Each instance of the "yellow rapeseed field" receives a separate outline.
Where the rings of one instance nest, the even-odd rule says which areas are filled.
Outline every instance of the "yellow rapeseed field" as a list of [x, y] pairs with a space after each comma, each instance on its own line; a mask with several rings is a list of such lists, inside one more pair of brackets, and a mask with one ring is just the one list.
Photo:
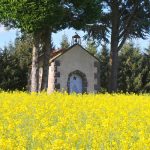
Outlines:
[[8, 92], [0, 92], [0, 150], [72, 150], [80, 149], [85, 150], [129, 150], [150, 150], [150, 95], [120, 94], [115, 94], [111, 95], [107, 94], [100, 94], [78, 95], [72, 94], [72, 95], [56, 93], [49, 95], [45, 93], [35, 94], [31, 94], [20, 92], [6, 93]]

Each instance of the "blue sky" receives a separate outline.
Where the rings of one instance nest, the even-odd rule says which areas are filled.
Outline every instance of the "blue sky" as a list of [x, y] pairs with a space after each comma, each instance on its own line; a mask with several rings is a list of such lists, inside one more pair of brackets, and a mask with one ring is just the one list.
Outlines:
[[[60, 46], [61, 38], [62, 40], [62, 35], [65, 33], [68, 37], [69, 41], [71, 42], [72, 37], [75, 33], [76, 31], [81, 37], [82, 41], [82, 45], [85, 46], [85, 42], [82, 37], [84, 36], [84, 32], [80, 31], [78, 31], [71, 29], [66, 29], [61, 31], [60, 31], [57, 33], [53, 34], [53, 42], [56, 48], [58, 48]], [[15, 36], [16, 38], [16, 32], [18, 31], [14, 30], [8, 30], [10, 31], [6, 30], [3, 26], [0, 26], [0, 48], [2, 48], [8, 44], [10, 42], [14, 42]], [[140, 47], [143, 51], [145, 47], [146, 49], [150, 43], [150, 37], [146, 40], [139, 39], [133, 40], [133, 41], [135, 45], [136, 46]]]

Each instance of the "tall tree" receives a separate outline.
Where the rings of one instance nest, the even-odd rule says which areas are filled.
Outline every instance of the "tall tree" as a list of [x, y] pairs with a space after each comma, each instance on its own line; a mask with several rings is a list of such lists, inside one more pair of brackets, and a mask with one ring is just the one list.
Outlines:
[[118, 86], [120, 91], [127, 92], [140, 92], [142, 88], [142, 54], [140, 52], [139, 48], [133, 47], [135, 46], [131, 43], [128, 43], [127, 45], [126, 43], [122, 49], [122, 50], [119, 54], [119, 59], [120, 63], [118, 81], [119, 82]]
[[90, 39], [89, 41], [88, 39], [86, 46], [86, 50], [87, 50], [92, 54], [95, 56], [97, 56], [97, 47], [94, 41]]
[[[1, 0], [0, 3], [0, 9], [2, 16], [3, 20], [2, 20], [6, 26], [19, 28], [23, 31], [28, 33], [32, 33], [33, 37], [33, 41], [32, 60], [31, 83], [31, 91], [35, 93], [38, 89], [38, 63], [39, 43], [41, 42], [45, 44], [46, 43], [44, 50], [44, 57], [47, 59], [44, 59], [45, 63], [45, 68], [47, 68], [48, 57], [47, 53], [48, 53], [50, 49], [48, 45], [50, 41], [48, 40], [49, 36], [49, 35], [53, 30], [57, 31], [58, 29], [62, 29], [63, 26], [64, 28], [64, 22], [62, 23], [64, 12], [64, 8], [59, 0], [45, 0], [37, 1], [33, 0], [19, 1], [15, 1]], [[48, 41], [42, 41], [41, 38], [44, 33], [46, 37], [48, 38], [44, 38]], [[45, 69], [44, 73], [46, 72], [47, 74], [47, 69]], [[55, 18], [60, 18], [58, 19]]]
[[62, 40], [60, 44], [62, 49], [66, 49], [69, 48], [70, 44], [68, 40], [68, 38], [66, 34], [63, 34], [62, 36]]
[[28, 34], [20, 34], [22, 35], [17, 35], [16, 40], [15, 38], [14, 48], [14, 52], [17, 58], [21, 58], [19, 60], [19, 64], [21, 68], [26, 67], [28, 71], [29, 64], [30, 66], [32, 62], [31, 60], [32, 56], [31, 57], [32, 53], [32, 49], [33, 41], [32, 35]]
[[130, 0], [126, 0], [122, 1], [118, 0], [101, 0], [103, 1], [99, 3], [103, 8], [103, 17], [102, 15], [98, 21], [97, 19], [97, 23], [89, 26], [88, 29], [89, 36], [92, 36], [97, 39], [100, 43], [102, 39], [108, 42], [110, 42], [110, 64], [111, 68], [110, 73], [110, 84], [109, 82], [110, 87], [109, 88], [110, 92], [116, 92], [117, 90], [117, 85], [118, 65], [118, 53], [121, 49], [128, 37], [129, 38], [141, 38], [145, 39], [148, 34], [149, 32], [150, 34], [150, 1], [148, 0], [135, 0], [137, 1]]
[[109, 71], [109, 51], [105, 43], [103, 46], [102, 44], [102, 48], [99, 54], [100, 66], [100, 79], [101, 87], [104, 91], [108, 91], [108, 85]]
[[27, 39], [22, 39], [18, 37], [17, 38], [15, 44], [9, 43], [9, 45], [4, 48], [0, 55], [0, 71], [1, 69], [0, 76], [0, 88], [4, 90], [25, 90], [26, 88], [28, 76], [28, 67], [30, 63], [31, 65], [31, 51], [27, 50], [32, 47], [31, 46], [29, 40]]
[[145, 49], [145, 50], [142, 56], [142, 71], [141, 69], [142, 75], [142, 85], [141, 90], [142, 92], [146, 92], [150, 93], [150, 44], [149, 47]]

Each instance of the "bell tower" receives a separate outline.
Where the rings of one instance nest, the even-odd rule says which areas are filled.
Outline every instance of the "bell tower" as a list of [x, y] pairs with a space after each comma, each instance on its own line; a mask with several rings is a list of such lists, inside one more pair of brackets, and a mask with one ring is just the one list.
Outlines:
[[72, 40], [71, 45], [77, 44], [81, 45], [81, 38], [76, 32], [74, 36], [72, 36]]

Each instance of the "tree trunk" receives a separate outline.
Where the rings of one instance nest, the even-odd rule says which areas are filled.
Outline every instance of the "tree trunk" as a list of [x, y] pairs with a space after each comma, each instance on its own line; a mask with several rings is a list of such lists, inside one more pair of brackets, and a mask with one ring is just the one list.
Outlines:
[[119, 36], [119, 15], [118, 6], [116, 2], [112, 2], [112, 25], [111, 40], [111, 45], [110, 60], [110, 71], [109, 86], [109, 92], [117, 92], [117, 82], [118, 66], [118, 52]]
[[109, 87], [109, 92], [117, 92], [117, 82], [118, 68], [118, 49], [115, 45], [111, 44], [111, 48], [110, 61], [110, 72]]
[[44, 54], [43, 61], [43, 72], [42, 79], [41, 90], [45, 90], [46, 91], [48, 86], [48, 82], [49, 68], [49, 63], [51, 48], [51, 32], [49, 30], [47, 31], [48, 30], [44, 31], [43, 38], [43, 56]]
[[32, 61], [31, 76], [31, 92], [38, 92], [38, 78], [39, 74], [38, 61], [39, 47], [39, 36], [38, 34], [34, 34], [33, 39], [33, 44], [32, 57]]

